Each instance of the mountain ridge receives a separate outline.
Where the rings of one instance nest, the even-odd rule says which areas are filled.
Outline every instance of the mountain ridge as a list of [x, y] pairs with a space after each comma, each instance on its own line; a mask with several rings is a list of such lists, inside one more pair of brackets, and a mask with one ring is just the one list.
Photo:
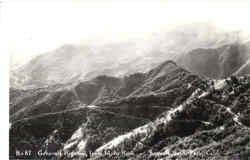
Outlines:
[[[235, 31], [227, 32], [211, 23], [192, 23], [194, 24], [179, 25], [167, 32], [156, 33], [146, 38], [126, 40], [128, 41], [108, 42], [103, 44], [99, 44], [87, 42], [83, 44], [65, 44], [58, 48], [34, 58], [29, 62], [18, 69], [10, 72], [10, 83], [11, 87], [20, 88], [34, 88], [45, 87], [49, 85], [63, 84], [71, 82], [77, 82], [85, 80], [90, 80], [100, 75], [106, 75], [110, 76], [121, 77], [139, 72], [146, 72], [168, 59], [176, 61], [179, 65], [183, 65], [188, 70], [194, 73], [203, 65], [193, 68], [186, 64], [191, 62], [179, 61], [177, 60], [183, 56], [188, 60], [188, 53], [198, 48], [208, 49], [210, 48], [217, 49], [228, 45], [228, 46], [239, 43], [239, 46], [248, 46], [249, 51], [249, 37], [243, 35], [243, 32]], [[209, 78], [219, 77], [211, 73], [205, 74], [203, 70], [200, 75], [213, 76]], [[242, 48], [240, 52], [244, 52]], [[219, 75], [220, 78], [224, 75]], [[227, 77], [227, 71], [225, 71], [225, 72]]]
[[[11, 94], [15, 100], [22, 101], [21, 95], [26, 95], [27, 97], [34, 96], [34, 92], [48, 94], [54, 105], [58, 103], [58, 107], [56, 112], [42, 112], [46, 105], [37, 106], [31, 104], [31, 108], [35, 109], [39, 114], [33, 112], [29, 112], [29, 108], [26, 103], [32, 103], [26, 100], [20, 105], [29, 116], [11, 120], [10, 133], [10, 157], [15, 158], [28, 158], [24, 156], [18, 156], [12, 151], [19, 150], [33, 150], [31, 158], [35, 158], [39, 157], [38, 152], [41, 151], [51, 153], [60, 152], [65, 154], [57, 155], [44, 154], [43, 158], [68, 159], [110, 159], [114, 158], [125, 159], [149, 159], [153, 158], [158, 159], [166, 158], [173, 159], [177, 157], [182, 159], [201, 158], [202, 155], [213, 158], [220, 158], [225, 155], [228, 158], [232, 155], [236, 156], [237, 151], [241, 151], [239, 156], [249, 156], [247, 148], [250, 144], [249, 132], [250, 134], [249, 111], [250, 80], [249, 76], [232, 76], [226, 79], [216, 80], [193, 74], [180, 67], [174, 61], [165, 61], [165, 62], [150, 70], [146, 73], [138, 73], [122, 78], [117, 78], [106, 76], [100, 76], [88, 81], [84, 81], [69, 87], [63, 85], [59, 86], [55, 95], [62, 98], [57, 101], [49, 95], [54, 93], [54, 88], [46, 88], [35, 90], [16, 91]], [[69, 103], [62, 102], [69, 95], [65, 94], [65, 89], [70, 89], [68, 92], [75, 98], [69, 98]], [[213, 153], [216, 152], [217, 154], [205, 155], [206, 147]], [[226, 146], [227, 151], [220, 149], [217, 153], [216, 148]], [[236, 146], [228, 145], [228, 141], [232, 141]], [[60, 103], [64, 104], [67, 109], [61, 108]], [[214, 144], [215, 139], [223, 142]], [[209, 138], [208, 142], [204, 140], [204, 136]], [[240, 134], [242, 138], [229, 138], [236, 137]], [[71, 90], [77, 88], [75, 94]], [[83, 98], [77, 98], [76, 94]], [[184, 142], [183, 146], [181, 146], [181, 142]], [[52, 108], [49, 104], [47, 107]]]

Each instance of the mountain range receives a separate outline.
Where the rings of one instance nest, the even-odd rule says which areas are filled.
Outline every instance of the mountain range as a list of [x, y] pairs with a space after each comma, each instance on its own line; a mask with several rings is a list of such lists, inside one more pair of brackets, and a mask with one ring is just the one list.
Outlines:
[[[144, 73], [155, 67], [166, 60], [172, 60], [176, 62], [181, 66], [198, 75], [204, 75], [213, 78], [223, 78], [231, 74], [230, 71], [239, 73], [244, 73], [248, 71], [248, 63], [250, 42], [248, 37], [244, 34], [237, 31], [233, 32], [227, 32], [218, 28], [212, 24], [194, 23], [196, 24], [182, 25], [178, 26], [167, 32], [156, 33], [151, 36], [144, 38], [133, 39], [125, 41], [110, 42], [104, 43], [92, 43], [88, 42], [80, 44], [66, 44], [56, 49], [36, 57], [27, 63], [14, 70], [10, 70], [10, 86], [13, 88], [35, 88], [61, 84], [90, 80], [100, 75], [105, 75], [117, 77], [122, 77], [140, 72]], [[237, 72], [238, 68], [242, 70]]]
[[139, 43], [125, 42], [97, 45], [65, 45], [55, 50], [36, 57], [26, 64], [10, 72], [9, 109], [9, 159], [50, 159], [67, 160], [82, 159], [97, 160], [122, 159], [136, 160], [169, 159], [173, 160], [208, 159], [246, 160], [250, 158], [250, 58], [250, 43], [246, 40], [235, 40], [235, 34], [222, 33], [209, 25], [200, 25], [196, 28], [181, 26], [172, 32], [157, 36], [157, 40], [145, 41]]
[[[23, 90], [11, 89], [10, 94], [10, 139], [10, 158], [31, 158], [78, 159], [175, 159], [201, 159], [205, 157], [220, 159], [238, 159], [249, 156], [250, 138], [249, 99], [250, 77], [246, 75], [242, 76], [231, 76], [225, 79], [215, 80], [194, 74], [178, 66], [174, 61], [166, 61], [145, 73], [138, 73], [120, 78], [105, 76], [99, 76], [90, 80], [74, 84], [52, 86], [45, 88]], [[31, 155], [17, 155], [15, 151], [23, 152], [32, 150]]]

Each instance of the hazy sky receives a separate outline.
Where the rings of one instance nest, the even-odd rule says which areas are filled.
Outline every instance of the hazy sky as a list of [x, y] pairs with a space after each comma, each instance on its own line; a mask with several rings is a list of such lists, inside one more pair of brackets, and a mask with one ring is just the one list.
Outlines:
[[116, 0], [100, 0], [99, 2], [94, 0], [69, 0], [65, 1], [59, 0], [29, 0], [6, 0], [1, 2], [1, 25], [7, 47], [7, 51], [10, 56], [11, 62], [11, 66], [24, 63], [32, 57], [36, 55], [56, 48], [66, 43], [77, 43], [92, 40], [93, 43], [97, 39], [100, 41], [117, 41], [147, 36], [155, 32], [166, 31], [176, 24], [189, 22], [202, 21], [211, 21], [215, 23], [219, 26], [229, 30], [236, 29], [248, 30], [250, 27], [249, 14], [250, 16], [250, 1], [246, 0], [209, 0], [205, 1], [201, 0], [185, 0], [181, 1], [175, 0], [170, 1], [144, 0], [126, 0], [122, 1]]

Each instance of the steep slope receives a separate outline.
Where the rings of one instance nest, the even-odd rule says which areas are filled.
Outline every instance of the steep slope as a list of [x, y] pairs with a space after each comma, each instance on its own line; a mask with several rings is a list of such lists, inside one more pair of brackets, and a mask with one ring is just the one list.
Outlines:
[[51, 113], [74, 108], [81, 104], [77, 96], [73, 91], [69, 89], [64, 86], [60, 86], [59, 89], [57, 87], [43, 88], [38, 89], [24, 90], [10, 89], [10, 104], [9, 109], [10, 117], [10, 121], [13, 122], [13, 121], [37, 115], [44, 113]]
[[[11, 117], [10, 138], [10, 142], [11, 148], [10, 153], [13, 157], [17, 156], [12, 152], [16, 150], [30, 149], [34, 147], [36, 151], [43, 149], [46, 151], [61, 151], [65, 152], [72, 151], [78, 152], [90, 147], [93, 151], [98, 147], [109, 141], [114, 137], [129, 131], [153, 120], [160, 114], [165, 111], [186, 100], [198, 86], [205, 89], [204, 82], [197, 76], [191, 74], [185, 70], [179, 67], [173, 61], [167, 61], [146, 73], [137, 73], [120, 79], [106, 76], [100, 76], [89, 81], [85, 81], [71, 86], [60, 85], [56, 87], [45, 88], [21, 91], [11, 89], [11, 101], [13, 101], [11, 108], [13, 113]], [[51, 150], [45, 147], [48, 143], [52, 146], [58, 146]], [[44, 132], [39, 132], [39, 130], [44, 130]], [[83, 129], [83, 133], [78, 132]], [[38, 156], [36, 153], [33, 158]], [[96, 137], [104, 137], [98, 139]], [[60, 124], [65, 122], [66, 124]]]
[[10, 88], [10, 121], [13, 121], [45, 113], [51, 113], [65, 110], [75, 108], [81, 105], [88, 105], [95, 101], [95, 100], [108, 98], [112, 98], [112, 93], [114, 89], [119, 88], [120, 83], [121, 80], [113, 77], [103, 76], [98, 77], [91, 80], [77, 83], [56, 85], [51, 86], [42, 88], [34, 89], [21, 90]]
[[67, 44], [60, 47], [47, 53], [41, 54], [40, 56], [36, 57], [26, 64], [11, 72], [10, 83], [12, 87], [17, 88], [30, 88], [45, 87], [49, 85], [63, 84], [71, 82], [78, 82], [84, 80], [90, 80], [100, 75], [106, 75], [117, 76], [124, 73], [128, 69], [127, 65], [128, 61], [127, 58], [129, 55], [129, 53], [132, 58], [133, 53], [136, 49], [136, 43], [123, 42], [119, 43], [106, 44], [100, 46], [92, 45], [79, 45]]
[[[148, 107], [148, 112], [154, 110], [158, 112], [164, 110], [169, 107], [174, 103], [179, 103], [185, 99], [192, 91], [185, 89], [189, 85], [197, 83], [200, 79], [200, 78], [179, 67], [173, 61], [166, 61], [154, 69], [153, 69], [146, 73], [138, 73], [127, 76], [123, 78], [118, 78], [107, 76], [99, 76], [90, 80], [77, 83], [58, 85], [37, 89], [20, 90], [14, 89], [10, 89], [10, 121], [16, 120], [31, 116], [47, 113], [56, 112], [68, 109], [74, 108], [80, 105], [87, 105], [96, 104], [100, 106], [119, 106], [114, 110], [123, 110], [132, 114], [133, 108], [143, 110]], [[167, 96], [171, 96], [170, 100], [159, 100]], [[182, 98], [174, 97], [179, 94], [183, 94]], [[151, 105], [155, 105], [154, 109], [152, 109]], [[126, 103], [127, 101], [131, 103]], [[148, 102], [152, 101], [152, 103]]]
[[211, 88], [206, 91], [202, 91], [198, 88], [186, 101], [172, 110], [166, 112], [160, 116], [153, 122], [149, 123], [123, 135], [121, 135], [108, 143], [98, 148], [91, 159], [112, 159], [116, 158], [121, 159], [202, 159], [206, 158], [217, 159], [248, 159], [250, 156], [249, 152], [250, 140], [249, 132], [250, 134], [250, 117], [249, 113], [250, 107], [249, 99], [250, 91], [250, 77], [237, 78], [227, 79], [227, 81], [220, 81], [211, 86]]
[[[28, 90], [19, 90], [11, 89], [12, 105], [20, 105], [26, 116], [13, 120], [10, 126], [10, 158], [27, 158], [34, 159], [38, 158], [73, 159], [174, 159], [201, 159], [205, 157], [220, 159], [224, 158], [231, 159], [245, 158], [249, 157], [250, 135], [250, 77], [246, 76], [238, 77], [233, 76], [226, 79], [214, 80], [194, 75], [182, 68], [172, 61], [167, 61], [145, 73], [138, 73], [122, 78], [117, 78], [106, 76], [100, 76], [88, 81], [84, 81], [73, 85], [58, 85], [53, 87]], [[21, 152], [32, 150], [31, 155], [17, 155], [17, 151]], [[26, 108], [27, 105], [34, 107], [36, 112]], [[40, 106], [31, 100], [42, 102]], [[43, 112], [44, 107], [52, 109]], [[71, 99], [67, 93], [73, 94]], [[46, 106], [46, 104], [53, 103], [54, 105]], [[63, 96], [58, 100], [57, 96]], [[70, 99], [68, 102], [62, 100]]]
[[234, 74], [234, 75], [238, 75], [242, 76], [243, 75], [250, 74], [250, 60], [249, 60], [245, 62], [246, 63], [242, 65]]
[[[202, 48], [191, 51], [182, 57], [179, 58], [178, 63], [182, 65], [189, 70], [194, 73], [212, 78], [225, 78], [237, 72], [239, 73], [243, 73], [243, 71], [237, 71], [239, 70], [243, 70], [244, 67], [247, 67], [247, 61], [249, 60], [250, 54], [250, 48], [248, 43], [241, 44], [237, 43], [233, 44], [229, 44], [218, 48], [214, 48], [204, 49]], [[248, 70], [244, 68], [244, 74], [249, 74]]]
[[98, 44], [98, 40], [93, 43], [87, 42], [83, 44], [66, 44], [54, 50], [41, 54], [26, 64], [10, 72], [10, 81], [11, 87], [18, 88], [30, 88], [45, 87], [48, 85], [63, 84], [74, 81], [89, 80], [100, 75], [119, 76], [129, 75], [139, 72], [146, 72], [168, 59], [176, 61], [179, 57], [183, 57], [184, 54], [197, 48], [219, 48], [222, 46], [235, 43], [240, 37], [242, 40], [238, 42], [243, 45], [246, 38], [237, 32], [228, 32], [210, 23], [193, 23], [189, 24], [176, 26], [168, 31], [164, 32], [155, 33], [146, 37], [136, 39], [132, 39], [125, 41], [109, 42]]

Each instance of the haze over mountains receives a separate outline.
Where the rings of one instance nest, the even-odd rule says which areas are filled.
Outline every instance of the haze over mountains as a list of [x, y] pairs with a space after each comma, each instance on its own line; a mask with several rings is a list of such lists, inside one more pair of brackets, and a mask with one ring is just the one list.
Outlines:
[[[122, 76], [132, 74], [138, 72], [145, 72], [156, 66], [165, 60], [170, 59], [175, 61], [186, 68], [195, 73], [208, 76], [214, 78], [218, 78], [227, 76], [232, 73], [227, 73], [227, 66], [220, 65], [232, 63], [235, 72], [243, 65], [247, 68], [247, 62], [249, 50], [249, 42], [247, 36], [239, 32], [226, 32], [209, 23], [194, 23], [196, 24], [181, 25], [168, 32], [157, 33], [147, 38], [137, 39], [112, 43], [102, 44], [67, 44], [53, 51], [41, 55], [33, 59], [28, 63], [11, 72], [10, 85], [15, 88], [22, 87], [40, 87], [62, 83], [70, 83], [77, 80], [88, 80], [102, 74], [113, 76]], [[214, 68], [209, 67], [212, 71], [206, 71], [210, 63], [215, 64]], [[239, 54], [239, 60], [234, 59], [232, 54]], [[191, 63], [193, 58], [197, 58], [197, 64]], [[243, 68], [237, 73], [246, 72], [248, 69]], [[213, 73], [215, 70], [221, 73]], [[205, 63], [199, 63], [203, 61]]]
[[[144, 160], [157, 159], [202, 159], [206, 158], [217, 159], [248, 159], [250, 155], [250, 86], [249, 65], [250, 44], [247, 38], [237, 32], [224, 32], [212, 25], [195, 25], [181, 26], [173, 31], [155, 36], [153, 40], [131, 41], [92, 45], [65, 45], [53, 51], [40, 55], [11, 73], [10, 100], [10, 159], [57, 159], [61, 160], [78, 159], [103, 160], [116, 159]], [[31, 150], [30, 155], [21, 154]]]
[[240, 75], [249, 74], [249, 65], [250, 47], [249, 43], [234, 43], [232, 44], [227, 44], [217, 48], [207, 48], [209, 49], [199, 48], [193, 50], [183, 56], [179, 58], [178, 62], [184, 66], [184, 67], [193, 72], [197, 74], [206, 76], [212, 78], [225, 78], [231, 75]]

